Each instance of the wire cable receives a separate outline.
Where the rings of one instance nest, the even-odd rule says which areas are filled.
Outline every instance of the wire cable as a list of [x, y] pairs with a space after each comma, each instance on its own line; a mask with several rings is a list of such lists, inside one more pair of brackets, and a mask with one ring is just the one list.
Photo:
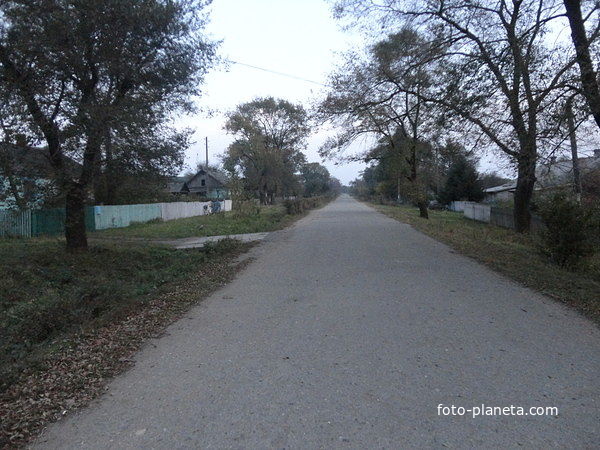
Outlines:
[[325, 87], [330, 87], [332, 86], [322, 83], [318, 82], [301, 77], [289, 74], [268, 69], [236, 61], [228, 59], [227, 61], [231, 63], [247, 67], [266, 72], [302, 81], [314, 84]]

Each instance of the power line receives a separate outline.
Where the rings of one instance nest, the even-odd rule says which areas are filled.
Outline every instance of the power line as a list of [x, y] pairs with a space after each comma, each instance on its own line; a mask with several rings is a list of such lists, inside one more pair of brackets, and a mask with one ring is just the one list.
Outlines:
[[306, 82], [318, 85], [325, 87], [330, 87], [332, 86], [322, 83], [318, 82], [301, 77], [293, 75], [272, 70], [244, 63], [237, 61], [231, 60], [227, 60], [228, 62], [251, 68], [262, 71], [290, 78]]

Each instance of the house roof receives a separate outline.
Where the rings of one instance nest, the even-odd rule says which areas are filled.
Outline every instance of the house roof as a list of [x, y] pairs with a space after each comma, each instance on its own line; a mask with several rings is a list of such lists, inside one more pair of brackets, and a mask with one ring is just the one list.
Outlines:
[[[537, 190], [566, 185], [571, 184], [573, 168], [572, 159], [566, 159], [555, 160], [545, 163], [539, 164], [536, 170], [536, 184], [535, 189]], [[596, 151], [594, 156], [579, 158], [579, 163], [580, 171], [583, 173], [600, 168], [600, 152]], [[516, 189], [516, 182], [514, 181], [499, 186], [495, 186], [484, 190], [485, 194], [493, 194], [508, 191], [512, 191]]]
[[197, 177], [204, 174], [208, 175], [214, 179], [220, 184], [224, 186], [228, 184], [228, 181], [226, 176], [220, 172], [209, 169], [205, 169], [201, 167], [198, 172], [188, 179], [186, 182], [189, 183]]
[[[0, 143], [0, 156], [8, 159], [11, 169], [16, 176], [37, 179], [50, 179], [54, 178], [54, 170], [51, 164], [47, 148], [20, 146], [8, 143]], [[65, 157], [65, 163], [68, 171], [71, 175], [75, 175], [80, 167], [80, 164], [70, 158]]]
[[220, 185], [225, 186], [227, 185], [229, 181], [225, 175], [217, 171], [206, 169], [201, 168], [196, 174], [186, 177], [172, 177], [168, 184], [168, 188], [169, 192], [175, 193], [180, 192], [190, 192], [190, 189], [188, 185], [190, 183], [197, 177], [205, 174], [211, 177], [217, 181]]
[[506, 183], [502, 185], [496, 186], [490, 188], [484, 189], [484, 193], [490, 194], [502, 192], [509, 191], [516, 189], [516, 182], [509, 182], [511, 183]]
[[225, 174], [221, 172], [208, 170], [207, 173], [214, 178], [224, 186], [228, 184], [229, 180]]
[[[573, 168], [572, 159], [566, 159], [555, 160], [539, 165], [536, 174], [538, 188], [544, 188], [566, 184], [570, 183], [572, 179]], [[600, 169], [600, 155], [596, 154], [593, 156], [580, 158], [578, 159], [580, 171], [583, 173], [596, 169]]]

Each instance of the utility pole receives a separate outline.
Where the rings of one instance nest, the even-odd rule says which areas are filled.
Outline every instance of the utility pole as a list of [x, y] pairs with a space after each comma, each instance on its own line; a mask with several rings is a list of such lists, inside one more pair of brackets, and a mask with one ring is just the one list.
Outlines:
[[573, 96], [567, 99], [565, 107], [566, 107], [567, 122], [569, 134], [571, 151], [572, 155], [573, 177], [574, 192], [575, 192], [577, 202], [581, 203], [581, 195], [582, 189], [581, 185], [580, 172], [578, 157], [578, 152], [576, 136], [576, 131], [574, 121], [573, 109], [572, 105], [573, 101]]
[[208, 140], [208, 137], [205, 138], [205, 142], [206, 160], [206, 168], [208, 168], [209, 160]]

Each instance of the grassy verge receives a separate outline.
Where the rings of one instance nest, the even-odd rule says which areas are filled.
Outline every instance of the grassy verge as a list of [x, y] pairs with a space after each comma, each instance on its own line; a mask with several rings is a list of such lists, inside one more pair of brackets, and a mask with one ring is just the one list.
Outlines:
[[0, 241], [0, 397], [0, 447], [21, 445], [45, 424], [69, 410], [86, 403], [100, 392], [106, 380], [127, 366], [130, 357], [146, 338], [155, 335], [196, 301], [230, 280], [236, 270], [234, 259], [250, 245], [228, 240], [199, 249], [175, 250], [145, 245], [105, 245], [92, 247], [88, 254], [65, 254], [62, 242], [49, 240]]
[[118, 228], [95, 232], [92, 237], [127, 237], [150, 239], [168, 239], [250, 233], [274, 231], [283, 228], [298, 217], [287, 214], [283, 206], [261, 207], [260, 214], [238, 215], [233, 212], [179, 219], [163, 222], [135, 224], [125, 228]]
[[444, 211], [430, 211], [430, 220], [420, 219], [415, 209], [401, 206], [372, 205], [379, 211], [394, 219], [410, 224], [416, 229], [450, 246], [456, 250], [525, 285], [574, 307], [600, 324], [600, 254], [576, 272], [565, 270], [549, 262], [538, 250], [535, 235], [521, 235], [510, 230], [466, 219], [459, 213]]

